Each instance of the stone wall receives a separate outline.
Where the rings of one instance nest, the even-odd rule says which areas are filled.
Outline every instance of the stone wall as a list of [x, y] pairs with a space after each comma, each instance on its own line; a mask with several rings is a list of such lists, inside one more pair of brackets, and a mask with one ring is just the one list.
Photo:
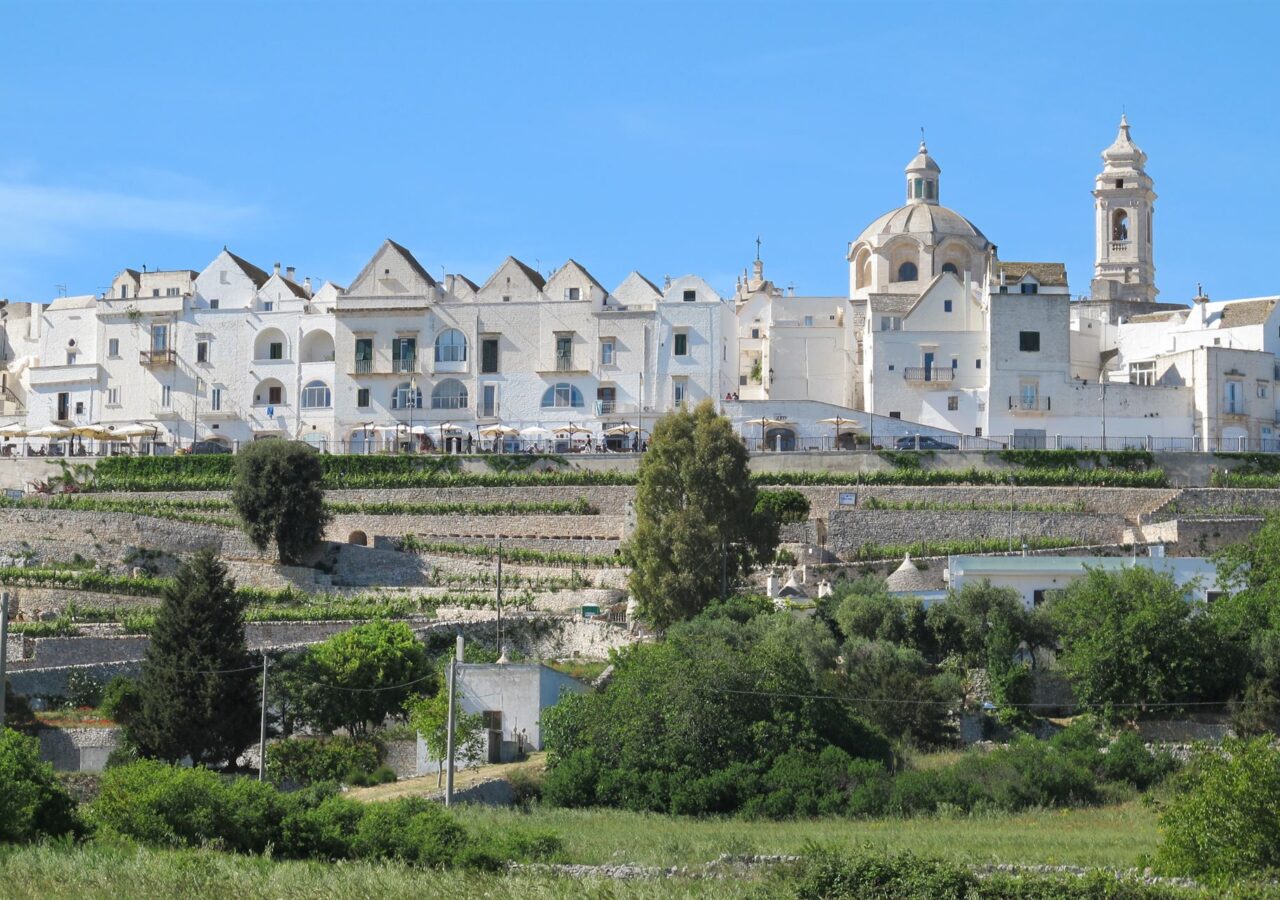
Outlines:
[[121, 730], [113, 727], [77, 727], [73, 728], [44, 728], [38, 732], [40, 758], [52, 764], [56, 771], [100, 773], [105, 769], [108, 755], [122, 744]]
[[329, 592], [335, 590], [331, 576], [313, 568], [298, 566], [288, 566], [253, 560], [232, 559], [225, 561], [229, 576], [234, 579], [237, 586], [270, 589], [281, 589], [290, 588], [310, 593]]
[[139, 597], [60, 588], [19, 586], [8, 587], [15, 604], [11, 609], [13, 619], [33, 621], [53, 619], [59, 616], [71, 605], [81, 608], [95, 607], [123, 612], [134, 610], [154, 608], [159, 601], [155, 598]]
[[510, 516], [482, 515], [386, 515], [340, 514], [335, 516], [326, 530], [326, 539], [346, 543], [354, 532], [363, 532], [371, 542], [375, 536], [401, 537], [408, 533], [437, 537], [443, 540], [462, 538], [565, 538], [617, 540], [621, 536], [623, 521], [622, 516], [558, 515], [533, 514]]
[[124, 675], [137, 678], [141, 671], [140, 661], [128, 661], [79, 666], [70, 666], [21, 670], [10, 673], [9, 681], [14, 693], [20, 696], [48, 698], [61, 697], [67, 695], [67, 680], [74, 673], [85, 673], [105, 684], [116, 675]]
[[33, 638], [27, 639], [24, 656], [16, 659], [10, 655], [9, 664], [13, 671], [28, 669], [72, 666], [141, 660], [145, 655], [150, 639], [144, 636], [66, 636]]
[[1265, 520], [1260, 517], [1224, 517], [1218, 518], [1177, 519], [1145, 525], [1141, 529], [1141, 536], [1146, 542], [1172, 544], [1167, 552], [1180, 556], [1204, 556], [1233, 544], [1248, 540], [1260, 529]]
[[1222, 516], [1259, 515], [1280, 509], [1280, 490], [1273, 489], [1217, 488], [1188, 488], [1178, 492], [1176, 497], [1153, 512], [1151, 517], [1156, 520], [1174, 518], [1181, 516]]
[[411, 778], [417, 776], [417, 741], [413, 738], [388, 741], [384, 743], [385, 755], [384, 763], [394, 771], [398, 779]]
[[826, 548], [843, 557], [853, 556], [863, 544], [902, 545], [924, 540], [937, 541], [958, 541], [982, 538], [1002, 538], [1011, 533], [1015, 544], [1024, 537], [1053, 537], [1073, 540], [1083, 544], [1119, 543], [1124, 530], [1124, 521], [1120, 517], [1086, 513], [1049, 513], [966, 510], [939, 512], [928, 511], [858, 510], [839, 509], [830, 513]]
[[195, 524], [134, 514], [29, 508], [1, 508], [0, 513], [0, 556], [23, 556], [38, 541], [42, 550], [60, 547], [67, 559], [73, 553], [100, 560], [121, 561], [130, 548], [150, 548], [182, 556], [208, 547], [226, 558], [259, 559], [265, 558], [241, 532], [216, 526]]

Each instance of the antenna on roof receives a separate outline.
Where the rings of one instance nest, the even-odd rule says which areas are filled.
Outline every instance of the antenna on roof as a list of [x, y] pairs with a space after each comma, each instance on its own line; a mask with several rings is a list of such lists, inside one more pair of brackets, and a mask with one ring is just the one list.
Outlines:
[[57, 291], [59, 297], [65, 297], [67, 294], [67, 284], [56, 284], [55, 287]]

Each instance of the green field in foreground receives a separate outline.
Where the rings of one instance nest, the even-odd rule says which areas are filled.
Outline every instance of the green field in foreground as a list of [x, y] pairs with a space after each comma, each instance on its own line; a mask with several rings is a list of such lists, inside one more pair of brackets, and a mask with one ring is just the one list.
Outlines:
[[620, 900], [685, 897], [702, 898], [768, 898], [781, 896], [759, 882], [680, 879], [631, 881], [581, 880], [549, 875], [421, 871], [391, 864], [278, 862], [262, 857], [235, 856], [214, 851], [177, 851], [90, 845], [79, 847], [0, 847], [0, 895], [9, 900], [47, 900], [51, 898], [172, 898], [212, 900], [343, 898], [415, 898], [511, 898], [521, 900], [560, 900], [564, 898], [616, 898]]
[[1036, 811], [1015, 815], [856, 820], [834, 818], [783, 822], [682, 818], [604, 810], [537, 809], [530, 813], [487, 807], [461, 807], [458, 816], [470, 827], [502, 829], [514, 826], [550, 831], [563, 840], [565, 860], [587, 864], [627, 862], [648, 865], [676, 865], [705, 863], [723, 854], [790, 854], [800, 852], [808, 842], [852, 848], [867, 844], [892, 850], [907, 850], [969, 864], [1004, 863], [1128, 867], [1136, 865], [1141, 855], [1153, 853], [1157, 839], [1154, 814], [1136, 801], [1108, 807]]

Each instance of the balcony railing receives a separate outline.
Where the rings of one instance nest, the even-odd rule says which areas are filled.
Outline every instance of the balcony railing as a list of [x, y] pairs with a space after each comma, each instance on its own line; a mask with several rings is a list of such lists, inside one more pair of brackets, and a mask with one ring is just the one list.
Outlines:
[[373, 359], [356, 359], [354, 362], [354, 374], [371, 374], [373, 371]]
[[416, 371], [417, 365], [417, 360], [416, 355], [410, 356], [397, 357], [393, 359], [393, 372], [398, 373], [411, 373]]
[[1113, 253], [1123, 253], [1128, 251], [1131, 245], [1131, 241], [1127, 240], [1113, 241], [1110, 242], [1110, 251]]
[[954, 376], [954, 370], [948, 367], [908, 367], [903, 370], [905, 380], [913, 382], [939, 382], [950, 383]]
[[555, 371], [560, 372], [568, 372], [575, 371], [572, 357], [558, 356], [555, 362]]
[[1009, 410], [1016, 412], [1034, 412], [1051, 410], [1051, 397], [1041, 397], [1009, 396]]
[[176, 351], [171, 349], [140, 350], [140, 364], [144, 366], [163, 366], [176, 364]]

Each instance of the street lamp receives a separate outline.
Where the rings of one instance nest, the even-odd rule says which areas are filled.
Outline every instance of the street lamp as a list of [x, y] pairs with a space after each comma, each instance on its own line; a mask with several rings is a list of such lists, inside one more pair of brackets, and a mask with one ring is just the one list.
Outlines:
[[413, 427], [414, 411], [417, 406], [418, 398], [418, 384], [415, 377], [411, 377], [409, 399], [409, 448], [412, 453], [414, 437]]

